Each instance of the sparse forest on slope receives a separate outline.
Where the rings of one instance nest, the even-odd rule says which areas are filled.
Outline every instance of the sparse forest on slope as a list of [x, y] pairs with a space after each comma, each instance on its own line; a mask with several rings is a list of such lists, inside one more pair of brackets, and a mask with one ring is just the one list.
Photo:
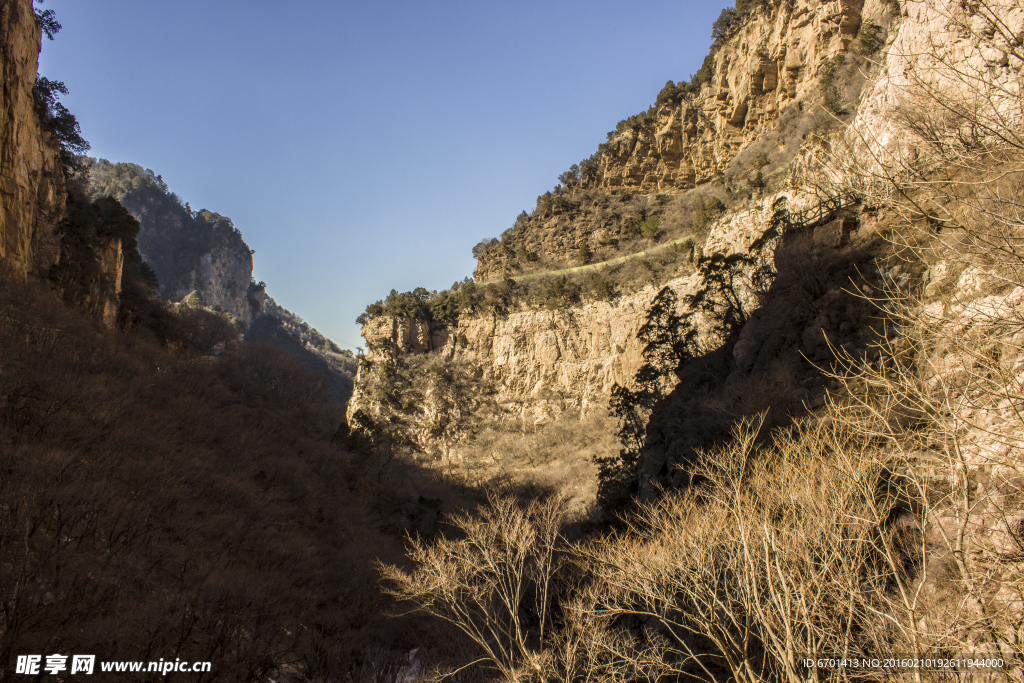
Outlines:
[[557, 187], [541, 196], [530, 213], [523, 212], [512, 227], [497, 238], [482, 241], [475, 249], [478, 281], [560, 267], [587, 254], [594, 263], [635, 250], [646, 240], [699, 234], [722, 201], [732, 206], [762, 192], [769, 183], [778, 188], [786, 178], [778, 177], [810, 134], [837, 124], [852, 111], [898, 9], [888, 2], [842, 2], [829, 4], [765, 1], [725, 9], [713, 28], [711, 51], [699, 72], [688, 81], [668, 82], [648, 110], [619, 122], [595, 154], [561, 175]]
[[[373, 560], [400, 559], [403, 532], [432, 535], [448, 506], [472, 505], [474, 498], [430, 475], [405, 466], [347, 454], [334, 436], [343, 420], [343, 405], [330, 399], [326, 382], [271, 346], [207, 336], [217, 316], [201, 311], [169, 318], [163, 332], [173, 344], [160, 345], [142, 324], [127, 332], [106, 329], [80, 311], [63, 306], [44, 288], [0, 274], [0, 466], [5, 474], [0, 480], [0, 663], [12, 673], [17, 656], [29, 653], [93, 653], [102, 661], [171, 659], [213, 662], [213, 673], [201, 680], [258, 680], [301, 672], [301, 680], [366, 680], [383, 667], [398, 670], [408, 649], [422, 644], [442, 652], [451, 635], [426, 633], [418, 620], [388, 621], [389, 600], [378, 592]], [[209, 358], [210, 342], [228, 342], [219, 359]]]

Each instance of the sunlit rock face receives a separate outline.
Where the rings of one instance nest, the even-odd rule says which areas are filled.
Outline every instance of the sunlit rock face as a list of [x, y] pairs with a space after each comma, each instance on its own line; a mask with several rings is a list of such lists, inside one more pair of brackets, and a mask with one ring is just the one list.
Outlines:
[[0, 4], [0, 117], [0, 196], [2, 203], [0, 214], [0, 255], [11, 269], [23, 276], [32, 275], [44, 276], [59, 257], [59, 240], [53, 231], [64, 211], [65, 196], [64, 179], [59, 160], [59, 146], [55, 137], [42, 129], [34, 108], [32, 91], [37, 71], [41, 32], [36, 22], [31, 0], [12, 0]]
[[604, 153], [600, 186], [608, 190], [624, 189], [642, 192], [670, 192], [688, 189], [712, 179], [747, 145], [773, 129], [782, 112], [792, 104], [805, 101], [809, 107], [817, 97], [821, 78], [833, 60], [846, 53], [864, 25], [887, 25], [894, 5], [878, 0], [798, 0], [774, 4], [756, 11], [715, 53], [711, 79], [698, 93], [677, 104], [661, 105], [652, 115], [640, 114], [638, 124], [627, 128], [610, 141]]

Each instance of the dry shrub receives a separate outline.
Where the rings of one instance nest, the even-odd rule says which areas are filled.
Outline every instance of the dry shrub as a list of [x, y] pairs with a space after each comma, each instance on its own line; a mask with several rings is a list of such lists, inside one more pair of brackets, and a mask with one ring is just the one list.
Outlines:
[[237, 339], [237, 334], [232, 328], [229, 322], [222, 316], [205, 309], [181, 306], [177, 309], [174, 326], [178, 343], [192, 349], [201, 354], [210, 354], [218, 347]]
[[450, 520], [459, 535], [455, 539], [443, 538], [428, 544], [417, 538], [409, 538], [409, 559], [417, 566], [409, 573], [394, 565], [381, 564], [380, 569], [389, 594], [451, 624], [466, 634], [477, 646], [480, 656], [476, 661], [497, 672], [505, 680], [521, 680], [535, 677], [550, 666], [550, 642], [553, 636], [551, 602], [557, 573], [561, 570], [563, 544], [560, 530], [565, 514], [565, 498], [555, 497], [543, 502], [535, 502], [521, 508], [513, 498], [491, 498], [490, 503], [478, 516], [459, 515]]
[[473, 671], [504, 681], [585, 680], [627, 681], [664, 672], [661, 644], [646, 644], [622, 629], [612, 628], [607, 617], [594, 608], [606, 597], [579, 582], [572, 551], [561, 530], [570, 517], [567, 497], [558, 495], [523, 504], [510, 497], [493, 496], [478, 515], [460, 515], [453, 518], [454, 536], [429, 543], [417, 538], [408, 538], [408, 555], [414, 567], [407, 571], [391, 564], [379, 566], [389, 594], [465, 633], [474, 647], [456, 664], [434, 667], [427, 680], [443, 680]]
[[908, 556], [916, 556], [913, 536], [896, 535], [894, 520], [909, 514], [907, 493], [875, 456], [875, 445], [831, 421], [778, 433], [768, 447], [756, 447], [760, 420], [740, 425], [730, 446], [706, 455], [699, 470], [705, 486], [672, 496], [646, 508], [620, 536], [584, 547], [583, 554], [603, 597], [598, 610], [609, 616], [642, 615], [653, 638], [663, 638], [665, 658], [661, 664], [669, 671], [711, 681], [811, 680], [818, 674], [804, 666], [804, 657], [863, 656], [892, 651], [893, 631], [879, 623], [878, 612], [891, 610], [908, 587]]

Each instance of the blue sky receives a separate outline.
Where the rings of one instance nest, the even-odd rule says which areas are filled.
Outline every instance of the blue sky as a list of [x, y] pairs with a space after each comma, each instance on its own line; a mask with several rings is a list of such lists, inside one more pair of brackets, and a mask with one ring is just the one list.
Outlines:
[[682, 80], [698, 70], [709, 45], [711, 24], [728, 2], [717, 0], [627, 1], [442, 0], [284, 3], [260, 0], [45, 0], [64, 27], [53, 42], [44, 39], [40, 74], [65, 82], [71, 93], [61, 99], [78, 118], [92, 155], [154, 169], [193, 209], [206, 208], [231, 217], [255, 252], [255, 278], [266, 281], [269, 295], [346, 348], [362, 345], [355, 316], [393, 289], [443, 289], [473, 272], [471, 249], [481, 238], [498, 236], [573, 164], [591, 155], [618, 121], [647, 108], [667, 79]]

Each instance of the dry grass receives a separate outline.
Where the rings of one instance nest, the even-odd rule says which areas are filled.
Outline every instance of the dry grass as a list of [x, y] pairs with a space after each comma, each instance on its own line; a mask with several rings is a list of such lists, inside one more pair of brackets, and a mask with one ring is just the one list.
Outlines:
[[452, 469], [469, 484], [495, 490], [547, 492], [558, 491], [569, 498], [570, 510], [577, 519], [589, 516], [596, 497], [597, 478], [594, 457], [616, 454], [621, 446], [615, 435], [615, 421], [604, 413], [595, 411], [580, 419], [576, 414], [566, 414], [550, 424], [538, 425], [518, 424], [514, 421], [484, 428], [471, 443], [461, 445], [451, 453]]

